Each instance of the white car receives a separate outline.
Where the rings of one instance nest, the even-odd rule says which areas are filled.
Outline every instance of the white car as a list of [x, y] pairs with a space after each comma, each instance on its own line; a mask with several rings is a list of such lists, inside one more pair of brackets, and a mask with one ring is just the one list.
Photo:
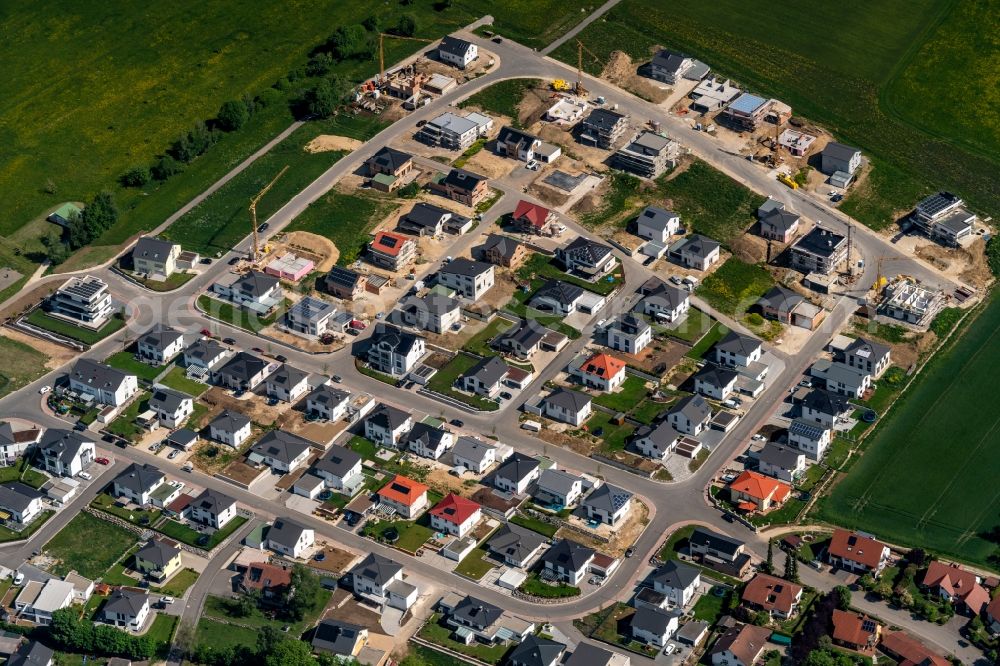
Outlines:
[[606, 323], [606, 319], [601, 319], [595, 324], [595, 328], [601, 329]]
[[665, 655], [670, 655], [674, 653], [676, 649], [674, 645], [670, 643], [668, 643], [665, 647], [663, 651], [664, 656]]
[[765, 441], [766, 437], [759, 433], [754, 435], [753, 434], [752, 440], [755, 441]]
[[25, 577], [22, 572], [18, 571], [15, 575], [13, 581], [13, 585], [18, 586], [22, 585], [24, 581]]
[[51, 391], [51, 386], [45, 385], [46, 386], [42, 386], [39, 390], [39, 394], [43, 395], [46, 394]]
[[85, 480], [92, 480], [92, 475], [87, 472], [83, 471], [82, 471], [77, 474], [77, 476]]
[[160, 603], [164, 605], [174, 604], [174, 598], [169, 596], [162, 596], [160, 599]]
[[526, 168], [533, 171], [537, 171], [539, 168], [539, 164], [536, 160], [532, 160], [528, 162], [527, 161]]
[[722, 405], [728, 408], [735, 409], [740, 405], [734, 399], [730, 398], [723, 401]]

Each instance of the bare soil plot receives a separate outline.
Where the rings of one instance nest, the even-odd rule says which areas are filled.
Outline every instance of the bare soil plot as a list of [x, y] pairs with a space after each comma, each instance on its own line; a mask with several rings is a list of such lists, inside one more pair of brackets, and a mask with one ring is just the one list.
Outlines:
[[[600, 77], [643, 98], [658, 104], [666, 100], [670, 96], [671, 88], [657, 83], [645, 77], [639, 76], [637, 72], [637, 66], [629, 55], [621, 51], [612, 51], [601, 73]], [[651, 52], [655, 52], [655, 47]]]
[[674, 340], [654, 338], [653, 342], [636, 355], [618, 351], [614, 353], [630, 365], [655, 376], [661, 376], [676, 365], [684, 356], [690, 348]]
[[304, 146], [304, 150], [308, 152], [313, 153], [336, 151], [354, 151], [362, 146], [363, 142], [353, 138], [334, 135], [318, 135]]
[[47, 340], [39, 339], [16, 330], [5, 327], [0, 327], [0, 336], [22, 343], [29, 346], [48, 357], [44, 367], [48, 370], [53, 370], [75, 359], [77, 355], [75, 351]]

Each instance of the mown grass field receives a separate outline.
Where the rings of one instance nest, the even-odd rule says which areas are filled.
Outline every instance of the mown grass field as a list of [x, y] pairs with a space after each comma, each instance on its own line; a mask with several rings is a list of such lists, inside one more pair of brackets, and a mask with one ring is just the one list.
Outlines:
[[[845, 200], [843, 209], [872, 227], [886, 227], [894, 213], [911, 208], [916, 198], [931, 188], [952, 189], [989, 212], [1000, 210], [1000, 184], [995, 176], [1000, 167], [996, 142], [1000, 119], [995, 102], [998, 89], [994, 63], [981, 55], [997, 29], [995, 3], [957, 3], [950, 0], [882, 0], [853, 7], [807, 4], [782, 4], [723, 0], [706, 5], [694, 3], [661, 3], [650, 0], [625, 0], [581, 33], [580, 39], [604, 61], [612, 50], [623, 50], [635, 59], [647, 60], [654, 44], [689, 52], [711, 65], [716, 72], [733, 78], [758, 92], [789, 102], [795, 112], [830, 129], [840, 140], [860, 146], [871, 157], [876, 170], [868, 183]], [[552, 55], [576, 65], [576, 44], [566, 44]], [[603, 65], [585, 57], [584, 67], [597, 74]]]
[[51, 570], [61, 576], [73, 570], [86, 577], [96, 580], [137, 541], [135, 535], [119, 527], [85, 512], [81, 512], [76, 516], [44, 546], [43, 551], [58, 561]]
[[696, 293], [703, 298], [713, 307], [727, 315], [741, 315], [775, 284], [774, 279], [763, 265], [746, 263], [733, 256], [713, 273], [705, 278], [697, 288]]
[[49, 359], [46, 355], [19, 341], [0, 336], [0, 397], [16, 390], [35, 380], [47, 372], [45, 364]]
[[370, 239], [369, 234], [378, 222], [400, 207], [401, 201], [390, 196], [380, 196], [374, 193], [346, 194], [333, 190], [311, 204], [287, 227], [285, 231], [304, 231], [314, 233], [332, 240], [339, 250], [338, 265], [348, 266], [358, 258]]
[[[838, 524], [863, 529], [902, 545], [921, 547], [981, 566], [1000, 551], [997, 537], [1000, 525], [1000, 489], [996, 483], [1000, 467], [1000, 416], [995, 407], [995, 368], [1000, 355], [1000, 297], [993, 296], [992, 301], [954, 344], [938, 354], [871, 434], [864, 452], [847, 474], [818, 505], [815, 517]], [[991, 566], [1000, 569], [1000, 560], [994, 559]]]

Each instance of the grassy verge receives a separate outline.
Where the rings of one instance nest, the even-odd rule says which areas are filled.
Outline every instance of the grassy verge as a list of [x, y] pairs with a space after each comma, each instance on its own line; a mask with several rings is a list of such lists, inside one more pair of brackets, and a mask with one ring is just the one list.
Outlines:
[[125, 324], [124, 320], [116, 316], [112, 317], [104, 326], [97, 330], [86, 329], [64, 320], [53, 317], [38, 308], [33, 311], [27, 318], [27, 322], [40, 328], [89, 345], [93, 345], [120, 330]]
[[88, 578], [95, 579], [99, 577], [138, 540], [132, 533], [85, 512], [80, 512], [57, 534], [44, 546], [43, 551], [56, 560], [51, 571], [61, 576], [73, 570]]
[[542, 581], [537, 573], [531, 573], [520, 588], [523, 592], [537, 597], [546, 598], [559, 599], [572, 597], [580, 595], [580, 588], [564, 583], [550, 584]]
[[148, 289], [158, 292], [169, 292], [178, 289], [186, 284], [199, 274], [195, 272], [175, 272], [164, 280], [155, 280], [134, 275], [130, 276]]

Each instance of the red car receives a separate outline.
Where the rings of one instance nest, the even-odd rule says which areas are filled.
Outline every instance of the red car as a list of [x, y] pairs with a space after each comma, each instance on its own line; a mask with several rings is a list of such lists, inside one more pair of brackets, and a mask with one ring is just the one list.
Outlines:
[[212, 337], [212, 334], [210, 330], [206, 328], [202, 328], [200, 332], [202, 336], [208, 337]]
[[111, 461], [107, 458], [103, 457], [95, 458], [95, 462], [102, 465], [108, 465]]
[[350, 322], [349, 326], [357, 330], [363, 330], [368, 326], [364, 322], [356, 319], [355, 319]]

